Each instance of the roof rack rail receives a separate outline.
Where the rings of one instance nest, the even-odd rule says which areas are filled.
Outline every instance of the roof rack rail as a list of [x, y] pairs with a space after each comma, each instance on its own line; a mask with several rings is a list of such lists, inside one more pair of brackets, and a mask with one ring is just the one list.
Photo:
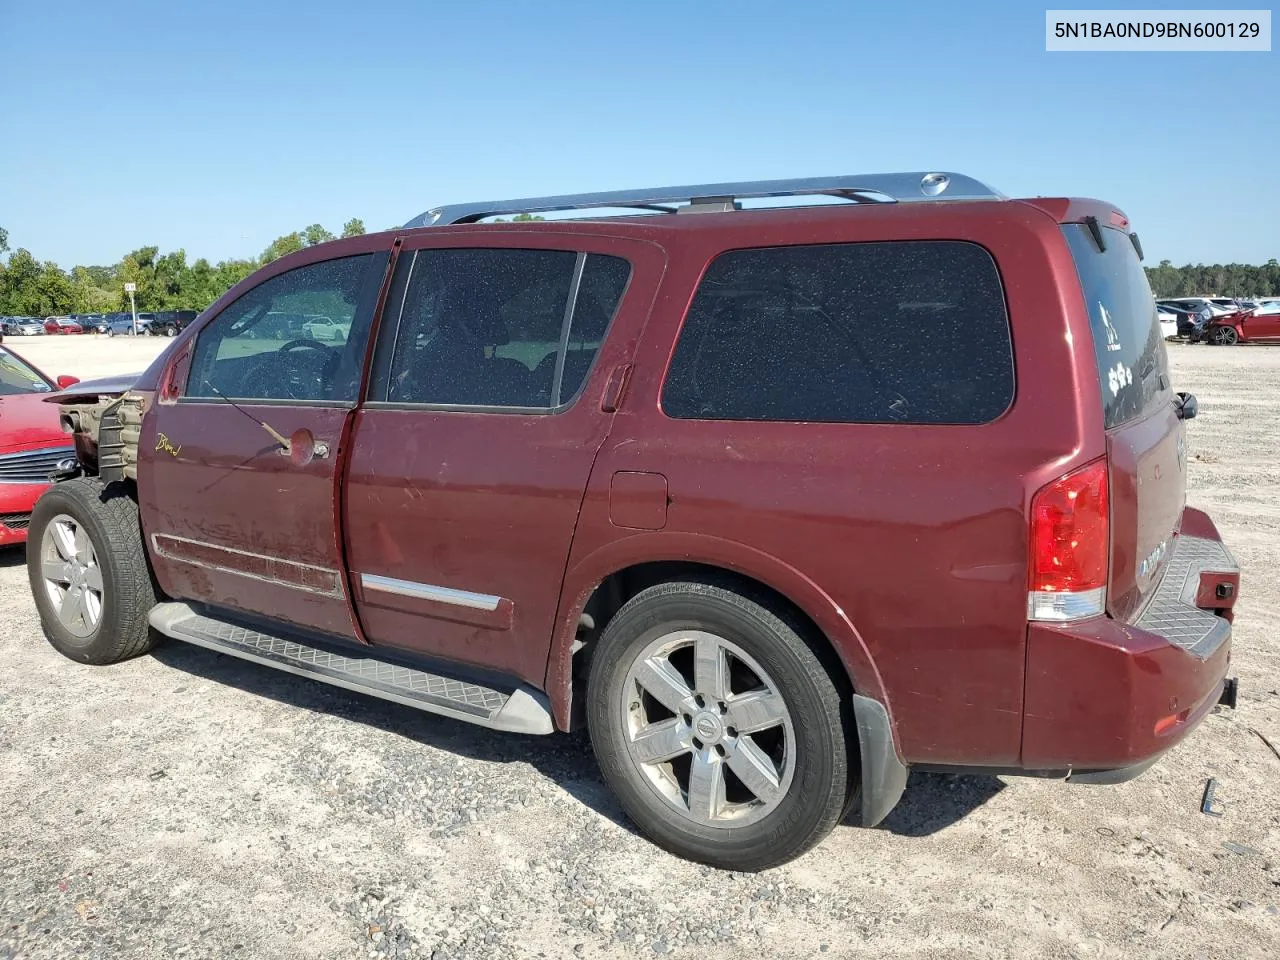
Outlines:
[[631, 208], [659, 213], [676, 213], [680, 204], [711, 205], [717, 210], [734, 209], [741, 199], [827, 195], [859, 203], [1005, 199], [1001, 194], [979, 181], [960, 174], [936, 172], [903, 172], [897, 173], [719, 183], [626, 190], [447, 205], [430, 209], [406, 223], [405, 228], [473, 223], [492, 216], [607, 208]]

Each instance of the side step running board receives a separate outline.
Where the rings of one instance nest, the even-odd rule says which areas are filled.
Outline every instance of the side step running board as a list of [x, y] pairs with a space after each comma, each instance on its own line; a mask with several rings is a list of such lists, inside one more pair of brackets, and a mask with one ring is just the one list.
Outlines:
[[554, 729], [549, 703], [543, 694], [524, 687], [504, 691], [425, 672], [370, 656], [345, 655], [205, 616], [183, 602], [159, 603], [148, 616], [152, 627], [166, 636], [319, 681], [493, 729], [533, 734], [550, 734]]

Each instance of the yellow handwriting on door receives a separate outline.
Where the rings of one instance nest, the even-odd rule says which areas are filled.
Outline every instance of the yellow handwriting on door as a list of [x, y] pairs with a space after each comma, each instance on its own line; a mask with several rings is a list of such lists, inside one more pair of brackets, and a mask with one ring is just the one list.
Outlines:
[[175, 446], [165, 434], [158, 433], [155, 448], [155, 452], [166, 452], [175, 457], [179, 456], [181, 449], [181, 445]]

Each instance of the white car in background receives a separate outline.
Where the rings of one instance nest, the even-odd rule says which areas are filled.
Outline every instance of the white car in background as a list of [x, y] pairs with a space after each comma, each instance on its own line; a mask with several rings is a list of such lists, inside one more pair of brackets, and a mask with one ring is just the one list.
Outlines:
[[314, 315], [307, 317], [304, 327], [308, 335], [312, 340], [345, 342], [349, 331], [349, 325], [338, 323], [326, 316]]

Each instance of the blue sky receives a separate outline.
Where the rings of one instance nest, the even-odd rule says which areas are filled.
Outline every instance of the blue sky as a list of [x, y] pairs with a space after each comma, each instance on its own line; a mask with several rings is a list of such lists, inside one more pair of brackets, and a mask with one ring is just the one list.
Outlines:
[[1149, 261], [1258, 263], [1280, 255], [1280, 122], [1278, 53], [1077, 54], [1044, 52], [1044, 7], [1028, 3], [666, 2], [278, 2], [272, 0], [4, 3], [0, 16], [0, 139], [0, 221], [17, 245], [62, 264], [109, 263], [143, 243], [187, 250], [189, 259], [254, 255], [281, 234], [317, 221], [334, 230], [356, 215], [371, 229], [388, 228], [437, 203], [673, 183], [942, 168], [972, 174], [1010, 195], [1082, 195], [1110, 199], [1131, 215]]

